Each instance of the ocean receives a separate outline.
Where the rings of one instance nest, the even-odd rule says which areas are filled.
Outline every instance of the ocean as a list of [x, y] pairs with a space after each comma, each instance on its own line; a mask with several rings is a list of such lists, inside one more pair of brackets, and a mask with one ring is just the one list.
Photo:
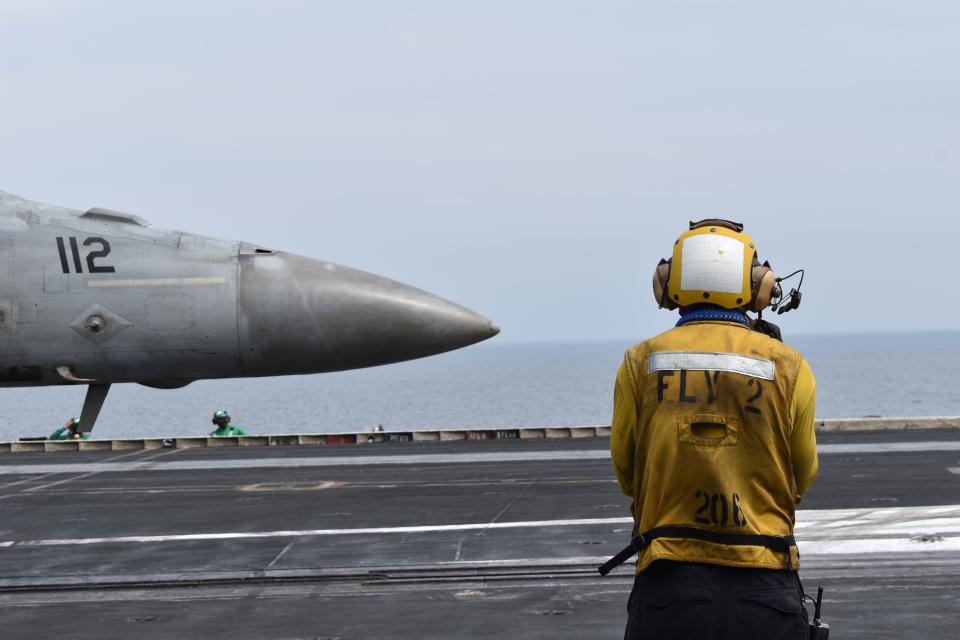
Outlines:
[[[615, 372], [632, 341], [533, 343], [510, 343], [494, 340], [424, 360], [349, 372], [279, 378], [201, 381], [179, 390], [156, 390], [133, 385], [115, 385], [94, 431], [96, 437], [111, 438], [201, 435], [210, 431], [213, 411], [227, 409], [238, 424], [255, 434], [365, 431], [380, 425], [386, 430], [609, 424]], [[806, 335], [789, 339], [807, 358], [818, 381], [818, 417], [960, 415], [960, 332]], [[48, 434], [81, 410], [85, 387], [1, 388], [0, 442]]]

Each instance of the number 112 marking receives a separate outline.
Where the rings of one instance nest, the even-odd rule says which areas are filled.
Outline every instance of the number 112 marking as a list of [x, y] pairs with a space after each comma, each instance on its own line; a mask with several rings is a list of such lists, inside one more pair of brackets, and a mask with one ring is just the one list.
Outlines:
[[[83, 242], [83, 246], [99, 245], [99, 250], [89, 251], [86, 256], [87, 273], [115, 273], [115, 266], [96, 264], [96, 260], [110, 255], [111, 249], [109, 242], [101, 237], [88, 237]], [[74, 273], [80, 274], [84, 273], [78, 241], [76, 237], [69, 237], [70, 253]], [[56, 238], [61, 267], [64, 274], [71, 274], [71, 266], [68, 256], [65, 240], [62, 236]]]

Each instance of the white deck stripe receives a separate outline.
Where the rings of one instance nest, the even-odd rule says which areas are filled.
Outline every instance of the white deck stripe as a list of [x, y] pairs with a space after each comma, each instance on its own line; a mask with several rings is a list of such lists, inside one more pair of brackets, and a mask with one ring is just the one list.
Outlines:
[[360, 466], [389, 465], [413, 465], [547, 461], [608, 460], [610, 455], [607, 449], [591, 449], [570, 451], [533, 451], [447, 454], [350, 455], [277, 458], [269, 458], [180, 460], [167, 462], [88, 463], [52, 465], [48, 464], [0, 466], [0, 475], [8, 475], [42, 473], [73, 473], [113, 471], [120, 472], [151, 471], [177, 471], [223, 469]]
[[[352, 455], [302, 457], [225, 459], [220, 457], [197, 460], [180, 460], [165, 462], [106, 462], [92, 463], [0, 465], [0, 476], [11, 475], [160, 471], [182, 471], [220, 469], [337, 467], [342, 466], [408, 465], [489, 463], [608, 460], [610, 456], [608, 449], [583, 449], [566, 451], [510, 451], [483, 453]], [[960, 441], [932, 441], [924, 442], [833, 444], [817, 446], [820, 455], [842, 454], [942, 452], [960, 451]]]
[[[881, 509], [847, 509], [798, 511], [796, 531], [802, 554], [856, 554], [909, 552], [960, 551], [960, 536], [948, 534], [960, 532], [960, 504], [931, 507], [901, 507]], [[407, 534], [421, 533], [590, 526], [625, 526], [633, 524], [631, 517], [505, 522], [338, 529], [287, 530], [256, 532], [220, 532], [185, 534], [54, 539], [18, 541], [0, 541], [0, 548], [137, 543], [152, 543], [277, 538]], [[919, 536], [932, 537], [930, 542], [916, 540]], [[938, 514], [939, 518], [926, 518], [931, 514]], [[952, 517], [942, 517], [949, 512]]]
[[946, 452], [960, 451], [960, 441], [926, 441], [924, 442], [896, 442], [874, 443], [859, 443], [818, 445], [817, 449], [820, 454], [882, 453]]
[[943, 541], [925, 543], [906, 538], [857, 538], [846, 540], [826, 540], [810, 541], [798, 540], [798, 547], [801, 554], [801, 559], [811, 556], [830, 555], [858, 555], [904, 553], [930, 553], [960, 551], [960, 536], [944, 537]]
[[[631, 524], [633, 518], [606, 518], [604, 519], [577, 519], [542, 521], [505, 522], [368, 528], [341, 529], [289, 530], [278, 531], [183, 534], [148, 536], [134, 536], [24, 541], [14, 541], [7, 546], [60, 546], [74, 544], [99, 544], [219, 540], [302, 537], [342, 536], [400, 534], [442, 532], [452, 532], [520, 528], [559, 527], [612, 524]], [[0, 546], [8, 544], [0, 541]]]
[[775, 380], [775, 366], [772, 361], [730, 353], [704, 352], [658, 352], [647, 355], [648, 373], [659, 371], [694, 370], [719, 371], [735, 373], [766, 380]]
[[131, 288], [154, 287], [180, 287], [221, 285], [226, 283], [225, 277], [186, 277], [139, 279], [100, 279], [87, 281], [88, 288]]

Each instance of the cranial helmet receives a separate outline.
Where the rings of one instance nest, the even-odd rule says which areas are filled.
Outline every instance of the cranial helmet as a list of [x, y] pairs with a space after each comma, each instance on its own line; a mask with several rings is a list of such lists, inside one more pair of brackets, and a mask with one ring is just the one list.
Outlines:
[[230, 415], [224, 410], [219, 410], [214, 413], [212, 421], [215, 425], [223, 427], [228, 425], [231, 419]]
[[743, 232], [743, 224], [720, 219], [709, 219], [690, 223], [690, 229], [682, 234], [675, 243], [671, 259], [661, 259], [653, 276], [654, 294], [660, 307], [670, 309], [701, 303], [709, 303], [729, 309], [740, 309], [758, 312], [770, 305], [772, 299], [780, 297], [780, 288], [769, 262], [760, 263], [755, 244], [750, 236]]

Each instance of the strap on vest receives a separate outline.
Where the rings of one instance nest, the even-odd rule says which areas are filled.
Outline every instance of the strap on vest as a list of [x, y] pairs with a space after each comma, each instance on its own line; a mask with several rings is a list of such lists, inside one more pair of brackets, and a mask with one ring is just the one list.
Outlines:
[[777, 536], [758, 534], [716, 532], [681, 526], [664, 526], [652, 529], [633, 538], [630, 544], [598, 568], [600, 575], [605, 576], [618, 566], [659, 538], [684, 538], [701, 540], [713, 543], [740, 546], [761, 546], [786, 555], [786, 569], [793, 570], [790, 548], [797, 545], [794, 536]]

